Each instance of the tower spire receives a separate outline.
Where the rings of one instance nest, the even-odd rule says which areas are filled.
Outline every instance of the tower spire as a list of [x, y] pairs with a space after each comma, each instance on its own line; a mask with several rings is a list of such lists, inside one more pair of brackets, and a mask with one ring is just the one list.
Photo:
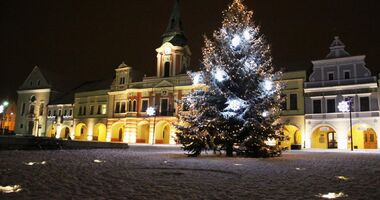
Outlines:
[[180, 14], [179, 0], [174, 0], [174, 5], [169, 21], [167, 28], [163, 35], [162, 34], [163, 43], [169, 42], [175, 46], [183, 46], [187, 45], [187, 39], [184, 33], [182, 22]]
[[332, 58], [346, 57], [351, 55], [345, 50], [345, 46], [343, 42], [342, 42], [338, 36], [335, 36], [333, 41], [330, 46], [330, 53], [325, 57], [329, 59]]

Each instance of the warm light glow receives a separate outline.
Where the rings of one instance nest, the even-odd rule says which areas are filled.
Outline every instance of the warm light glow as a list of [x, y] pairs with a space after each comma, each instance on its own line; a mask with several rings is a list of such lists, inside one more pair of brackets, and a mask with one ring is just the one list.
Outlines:
[[240, 36], [236, 35], [235, 35], [231, 42], [232, 42], [232, 47], [236, 48], [236, 47], [240, 45], [241, 40]]
[[338, 106], [338, 110], [341, 112], [349, 112], [350, 110], [350, 108], [349, 101], [342, 101], [340, 102], [339, 102]]
[[344, 176], [336, 176], [337, 179], [347, 181], [345, 180], [349, 180], [349, 178]]
[[11, 186], [0, 186], [0, 192], [5, 193], [9, 193], [20, 192], [22, 189], [20, 185], [15, 185]]
[[105, 161], [100, 160], [96, 159], [95, 158], [94, 163], [104, 163]]
[[2, 105], [0, 105], [0, 113], [3, 113], [4, 111], [4, 106]]
[[275, 139], [273, 138], [271, 139], [269, 139], [266, 141], [264, 143], [269, 146], [276, 146], [276, 142], [277, 143]]
[[146, 111], [146, 112], [148, 115], [149, 116], [155, 116], [156, 112], [155, 108], [153, 107], [148, 107]]
[[41, 164], [39, 165], [44, 165], [48, 162], [44, 161], [41, 161], [43, 162], [29, 162], [23, 164], [30, 166], [37, 165]]

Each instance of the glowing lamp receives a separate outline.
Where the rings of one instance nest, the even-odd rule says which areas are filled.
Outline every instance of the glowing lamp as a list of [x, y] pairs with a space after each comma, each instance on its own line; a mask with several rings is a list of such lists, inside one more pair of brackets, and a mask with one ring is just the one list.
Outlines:
[[273, 81], [272, 81], [268, 79], [266, 79], [263, 84], [264, 89], [267, 91], [268, 91], [272, 90], [273, 86]]
[[156, 112], [155, 108], [153, 107], [148, 107], [146, 111], [146, 112], [148, 115], [149, 116], [155, 116]]
[[166, 55], [171, 54], [171, 48], [170, 47], [166, 47], [164, 50], [164, 52]]
[[338, 110], [341, 112], [349, 112], [350, 110], [350, 108], [349, 101], [342, 101], [340, 102], [339, 102], [338, 106]]

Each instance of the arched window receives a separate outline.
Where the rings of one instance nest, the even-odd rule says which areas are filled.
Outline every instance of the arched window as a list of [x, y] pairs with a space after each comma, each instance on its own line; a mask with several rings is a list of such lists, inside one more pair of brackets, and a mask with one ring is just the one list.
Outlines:
[[132, 108], [133, 107], [132, 111], [135, 112], [136, 112], [137, 108], [136, 109], [137, 105], [137, 101], [135, 99], [133, 102]]
[[36, 98], [33, 94], [30, 98], [30, 102], [32, 103], [36, 101]]
[[131, 112], [133, 111], [132, 105], [132, 101], [130, 99], [128, 102], [128, 111]]
[[170, 62], [165, 62], [164, 69], [164, 77], [169, 77], [170, 75]]

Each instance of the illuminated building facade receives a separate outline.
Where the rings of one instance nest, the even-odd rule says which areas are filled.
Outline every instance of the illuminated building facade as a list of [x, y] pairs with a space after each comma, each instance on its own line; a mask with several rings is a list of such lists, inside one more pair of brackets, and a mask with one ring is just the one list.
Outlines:
[[[186, 112], [186, 108], [182, 108], [178, 101], [183, 99], [188, 93], [196, 89], [206, 89], [206, 85], [194, 84], [191, 79], [186, 73], [190, 65], [191, 52], [184, 33], [180, 16], [178, 2], [176, 1], [166, 30], [162, 37], [162, 45], [156, 49], [156, 76], [139, 79], [132, 67], [123, 62], [115, 68], [115, 78], [111, 80], [88, 82], [60, 98], [55, 99], [52, 87], [38, 67], [35, 68], [18, 91], [19, 96], [16, 129], [16, 134], [53, 137], [67, 139], [87, 141], [118, 142], [148, 144], [175, 144], [175, 130], [173, 123], [178, 121], [178, 115], [182, 112]], [[380, 129], [379, 124], [378, 85], [377, 80], [365, 66], [364, 56], [350, 56], [344, 49], [344, 44], [336, 37], [331, 46], [329, 55], [323, 60], [313, 61], [313, 72], [307, 81], [306, 71], [285, 72], [282, 80], [286, 83], [285, 94], [287, 99], [283, 106], [283, 111], [280, 121], [284, 123], [284, 133], [288, 140], [281, 142], [281, 146], [288, 149], [313, 148], [333, 148], [346, 149], [350, 146], [348, 113], [338, 112], [337, 108], [338, 102], [348, 97], [354, 97], [354, 110], [353, 114], [354, 128], [354, 146], [359, 149], [377, 148], [378, 140], [376, 134]], [[148, 107], [154, 108], [155, 114], [150, 116], [146, 111]]]
[[[377, 149], [379, 140], [376, 135], [380, 130], [379, 97], [377, 76], [372, 76], [369, 69], [365, 67], [365, 55], [356, 56], [352, 56], [345, 50], [345, 46], [338, 37], [335, 37], [330, 47], [330, 52], [325, 59], [313, 61], [313, 71], [309, 77], [309, 81], [305, 83], [305, 87], [304, 91], [305, 95], [305, 148], [326, 148], [349, 149], [352, 141], [354, 149]], [[340, 112], [337, 107], [340, 102], [352, 98], [352, 137], [351, 139], [350, 120], [349, 113]]]

